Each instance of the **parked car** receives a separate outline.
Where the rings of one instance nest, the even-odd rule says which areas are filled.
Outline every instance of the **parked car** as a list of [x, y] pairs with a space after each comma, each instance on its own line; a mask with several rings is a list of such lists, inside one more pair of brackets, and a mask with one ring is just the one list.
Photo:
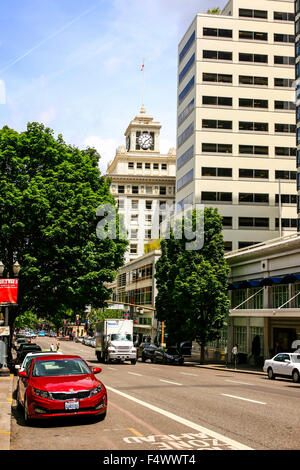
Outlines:
[[191, 356], [192, 348], [192, 342], [190, 341], [183, 341], [179, 343], [178, 342], [177, 346], [180, 352], [183, 356]]
[[79, 342], [82, 343], [84, 338], [83, 336], [78, 336], [76, 337], [75, 338], [75, 342]]
[[30, 343], [32, 344], [22, 344], [18, 350], [17, 353], [16, 363], [21, 364], [29, 352], [33, 352], [42, 351], [41, 347], [35, 343]]
[[32, 419], [44, 419], [54, 417], [76, 415], [96, 415], [103, 419], [105, 418], [107, 407], [107, 393], [104, 384], [94, 376], [102, 370], [98, 367], [90, 368], [87, 364], [81, 357], [68, 355], [56, 356], [52, 354], [41, 357], [37, 357], [30, 359], [27, 363], [25, 370], [19, 372], [19, 386], [17, 392], [17, 404], [18, 408], [23, 408], [25, 421], [27, 424]]
[[38, 337], [45, 337], [45, 332], [43, 331], [39, 331], [38, 333]]
[[142, 359], [142, 362], [144, 362], [148, 359], [152, 361], [150, 362], [153, 362], [154, 353], [158, 348], [154, 344], [148, 343], [141, 343], [137, 350], [137, 357]]
[[96, 348], [96, 338], [93, 337], [90, 341], [89, 343], [89, 347], [90, 346], [94, 348]]
[[154, 363], [170, 364], [183, 365], [184, 361], [184, 359], [178, 348], [174, 347], [165, 348], [161, 347], [159, 348], [158, 348], [154, 351], [153, 360]]
[[14, 344], [14, 348], [17, 350], [19, 349], [22, 344], [28, 344], [28, 338], [22, 337], [18, 338], [17, 338]]
[[268, 378], [271, 380], [276, 378], [276, 376], [281, 377], [291, 378], [295, 383], [299, 382], [300, 378], [300, 353], [279, 353], [271, 359], [265, 360], [263, 370], [268, 374]]
[[[17, 371], [21, 371], [25, 370], [27, 363], [31, 358], [42, 356], [49, 355], [49, 354], [62, 355], [62, 353], [58, 351], [39, 351], [37, 352], [31, 352], [27, 353], [22, 363], [23, 364], [17, 364], [16, 363], [15, 368]], [[18, 389], [19, 378], [18, 376], [17, 383], [17, 387]]]
[[83, 344], [84, 344], [88, 346], [90, 345], [90, 341], [94, 338], [90, 336], [86, 336], [83, 340]]

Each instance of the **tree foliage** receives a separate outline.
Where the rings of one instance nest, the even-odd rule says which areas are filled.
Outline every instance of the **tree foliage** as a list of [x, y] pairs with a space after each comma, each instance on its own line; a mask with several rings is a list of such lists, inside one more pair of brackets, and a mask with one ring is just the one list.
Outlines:
[[12, 325], [17, 315], [30, 311], [43, 318], [63, 318], [66, 310], [70, 309], [75, 313], [82, 313], [85, 306], [103, 307], [111, 292], [103, 283], [113, 281], [118, 268], [122, 265], [127, 242], [123, 240], [99, 239], [96, 234], [96, 229], [99, 219], [96, 214], [97, 207], [105, 203], [116, 204], [109, 191], [109, 180], [100, 175], [98, 164], [100, 156], [94, 149], [81, 150], [65, 143], [61, 135], [55, 138], [52, 130], [39, 123], [29, 123], [25, 132], [19, 133], [5, 126], [0, 131], [0, 259], [8, 269], [16, 259], [21, 265], [18, 302], [18, 308], [11, 309], [10, 324]]
[[207, 14], [219, 14], [217, 15], [221, 14], [221, 12], [220, 7], [215, 7], [211, 9], [209, 9], [207, 10]]
[[[176, 239], [173, 232], [169, 240], [161, 241], [162, 254], [156, 265], [156, 276], [158, 292], [156, 299], [157, 317], [159, 321], [166, 321], [166, 326], [169, 343], [176, 343], [183, 340], [197, 340], [201, 347], [201, 356], [203, 361], [204, 346], [207, 342], [218, 338], [229, 308], [229, 301], [227, 291], [227, 284], [228, 268], [224, 256], [224, 245], [222, 233], [222, 218], [217, 211], [210, 208], [204, 208], [204, 244], [201, 249], [193, 250], [186, 250], [186, 244], [187, 240], [182, 231], [182, 239]], [[199, 226], [195, 224], [201, 214], [195, 208], [191, 218], [193, 231], [200, 237]], [[183, 221], [183, 226], [189, 220], [185, 217]]]

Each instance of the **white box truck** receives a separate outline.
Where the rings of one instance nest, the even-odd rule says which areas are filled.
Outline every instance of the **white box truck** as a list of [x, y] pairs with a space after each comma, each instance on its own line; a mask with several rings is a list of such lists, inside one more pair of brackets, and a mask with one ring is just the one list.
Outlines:
[[129, 361], [133, 364], [136, 364], [137, 356], [137, 351], [133, 344], [133, 320], [121, 319], [106, 319], [96, 324], [96, 353], [97, 359], [101, 362], [107, 363], [111, 361], [116, 361], [120, 362]]

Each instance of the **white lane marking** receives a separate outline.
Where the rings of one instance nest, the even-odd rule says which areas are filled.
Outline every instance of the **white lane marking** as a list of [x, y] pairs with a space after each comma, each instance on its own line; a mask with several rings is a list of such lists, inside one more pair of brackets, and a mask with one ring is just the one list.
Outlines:
[[134, 402], [151, 410], [169, 418], [183, 425], [191, 428], [199, 432], [207, 434], [213, 438], [220, 440], [229, 445], [234, 449], [239, 450], [254, 450], [247, 446], [229, 438], [206, 428], [186, 419], [167, 411], [145, 402], [106, 385], [106, 389], [117, 394]]
[[128, 374], [138, 376], [142, 376], [142, 374], [135, 373], [131, 372], [128, 372]]
[[153, 367], [150, 369], [155, 370], [162, 370], [159, 368]]
[[236, 381], [227, 379], [224, 381], [228, 382], [240, 384], [250, 385], [252, 386], [253, 384], [240, 381]]
[[250, 402], [259, 404], [266, 405], [266, 403], [264, 402], [262, 402], [254, 400], [248, 399], [241, 397], [236, 396], [227, 394], [223, 394], [221, 395], [229, 397], [242, 400]]
[[193, 376], [198, 377], [198, 375], [196, 374], [188, 373], [180, 372], [180, 374], [189, 376]]
[[181, 386], [183, 384], [175, 382], [161, 379], [159, 380], [166, 383], [174, 384], [172, 385], [177, 385]]
[[118, 369], [110, 367], [108, 367], [106, 368], [112, 370], [117, 371]]

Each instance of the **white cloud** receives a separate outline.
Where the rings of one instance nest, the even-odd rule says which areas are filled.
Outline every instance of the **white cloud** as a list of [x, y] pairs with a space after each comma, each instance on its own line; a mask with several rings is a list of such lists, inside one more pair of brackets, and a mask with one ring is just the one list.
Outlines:
[[101, 158], [99, 163], [99, 167], [102, 174], [106, 173], [107, 168], [108, 164], [112, 161], [115, 155], [118, 144], [115, 140], [110, 138], [104, 139], [98, 136], [89, 136], [84, 140], [83, 145], [85, 147], [92, 147], [96, 149], [101, 156]]
[[169, 150], [176, 147], [175, 142], [168, 139], [160, 139], [160, 152], [163, 154], [168, 154]]
[[56, 119], [57, 114], [56, 109], [52, 106], [43, 111], [38, 115], [38, 120], [47, 126], [53, 121]]
[[0, 104], [6, 104], [6, 99], [5, 82], [2, 80], [0, 80]]

